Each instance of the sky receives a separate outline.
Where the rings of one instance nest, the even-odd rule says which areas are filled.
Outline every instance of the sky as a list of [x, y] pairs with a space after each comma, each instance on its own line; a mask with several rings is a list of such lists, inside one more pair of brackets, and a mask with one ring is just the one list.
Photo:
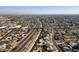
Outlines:
[[0, 6], [0, 14], [79, 14], [79, 6]]

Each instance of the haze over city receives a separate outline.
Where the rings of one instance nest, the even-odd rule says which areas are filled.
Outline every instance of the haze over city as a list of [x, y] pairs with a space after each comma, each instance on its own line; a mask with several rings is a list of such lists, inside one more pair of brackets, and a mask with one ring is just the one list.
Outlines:
[[37, 6], [12, 6], [14, 7], [8, 6], [0, 6], [0, 14], [79, 14], [79, 7], [75, 6], [77, 7], [69, 6], [70, 7], [64, 6], [66, 7], [62, 6], [52, 6], [54, 7], [50, 6], [51, 7], [45, 6], [41, 6], [43, 7]]

